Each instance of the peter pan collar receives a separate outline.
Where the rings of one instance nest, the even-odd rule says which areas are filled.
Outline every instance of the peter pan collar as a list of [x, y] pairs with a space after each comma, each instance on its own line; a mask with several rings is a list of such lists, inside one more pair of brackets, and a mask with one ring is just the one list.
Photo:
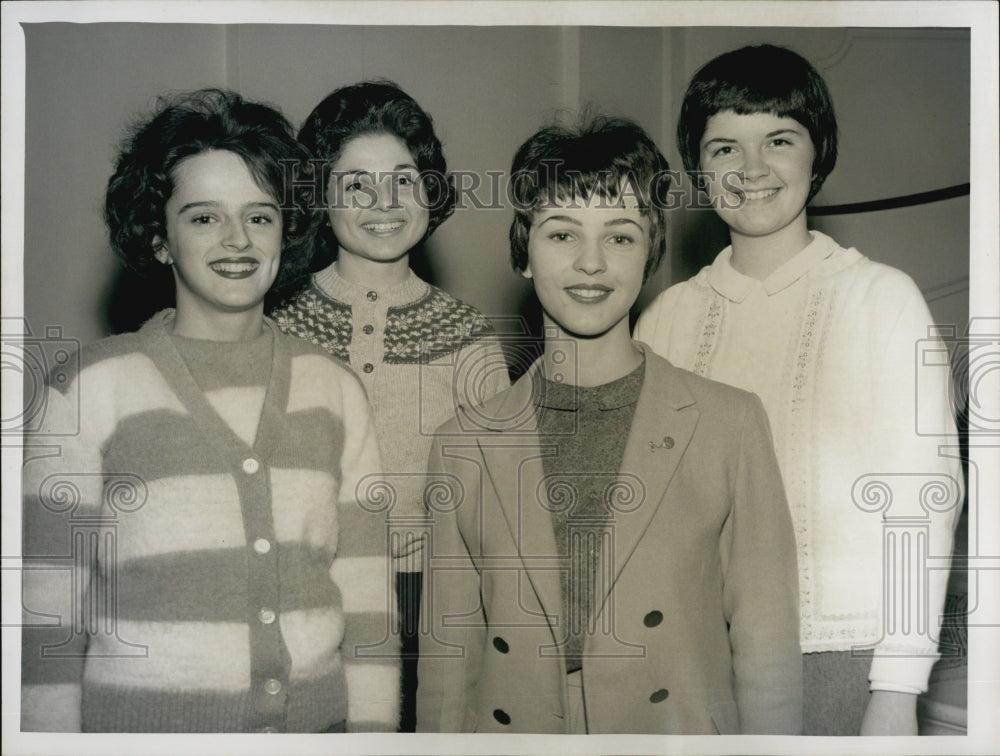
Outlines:
[[812, 242], [761, 282], [737, 271], [731, 264], [732, 247], [728, 246], [718, 255], [708, 270], [708, 282], [716, 292], [730, 300], [738, 303], [743, 301], [754, 287], [761, 287], [769, 297], [788, 287], [812, 271], [839, 249], [837, 243], [829, 237], [817, 231], [810, 231]]

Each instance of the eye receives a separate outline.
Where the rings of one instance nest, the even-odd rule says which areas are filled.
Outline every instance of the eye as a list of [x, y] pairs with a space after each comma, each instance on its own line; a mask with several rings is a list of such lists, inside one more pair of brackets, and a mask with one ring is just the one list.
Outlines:
[[734, 151], [732, 147], [728, 145], [725, 145], [718, 148], [711, 153], [711, 157], [720, 157], [727, 156], [734, 153]]
[[401, 186], [407, 186], [411, 185], [415, 183], [414, 177], [409, 174], [399, 174], [396, 178], [397, 184]]
[[570, 241], [572, 239], [572, 235], [568, 232], [564, 231], [554, 231], [549, 234], [547, 238], [553, 242], [562, 243]]
[[774, 146], [787, 146], [793, 144], [791, 140], [782, 137], [778, 137], [773, 139], [771, 143]]
[[372, 184], [372, 176], [363, 172], [350, 177], [344, 177], [344, 187], [345, 191], [356, 191], [360, 190], [366, 185]]
[[206, 225], [212, 223], [215, 219], [211, 215], [203, 214], [191, 216], [191, 223], [198, 225]]
[[275, 221], [271, 215], [263, 213], [257, 213], [250, 216], [248, 219], [251, 224], [264, 225], [272, 224]]
[[616, 234], [611, 237], [611, 242], [615, 245], [623, 246], [633, 244], [635, 241], [633, 237], [627, 234]]

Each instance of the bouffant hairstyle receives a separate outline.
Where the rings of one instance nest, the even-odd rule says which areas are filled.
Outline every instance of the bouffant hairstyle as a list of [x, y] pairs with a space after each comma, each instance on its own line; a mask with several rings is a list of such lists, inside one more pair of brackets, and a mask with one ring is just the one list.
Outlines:
[[[328, 187], [333, 166], [350, 140], [369, 134], [388, 134], [399, 138], [406, 146], [414, 160], [425, 191], [430, 220], [423, 241], [454, 212], [456, 193], [453, 177], [447, 174], [447, 166], [440, 141], [434, 132], [431, 118], [414, 99], [393, 82], [385, 79], [358, 83], [337, 89], [318, 104], [306, 119], [298, 135], [299, 140], [322, 166], [322, 187]], [[339, 245], [329, 224], [323, 223], [316, 237], [317, 258], [328, 260], [335, 259]]]
[[301, 193], [291, 179], [309, 168], [309, 155], [295, 139], [291, 124], [273, 107], [245, 100], [233, 92], [216, 89], [204, 89], [160, 98], [153, 115], [136, 123], [120, 149], [114, 172], [108, 183], [104, 211], [113, 249], [127, 269], [141, 275], [154, 275], [164, 268], [154, 256], [166, 238], [165, 206], [174, 189], [174, 170], [186, 158], [211, 150], [226, 150], [241, 157], [259, 187], [274, 196], [282, 211], [282, 253], [277, 276], [267, 298], [273, 302], [299, 286], [307, 278], [312, 250], [312, 240], [320, 215], [309, 207], [310, 195]]
[[530, 137], [517, 151], [512, 163], [510, 193], [515, 213], [510, 229], [511, 262], [515, 271], [524, 271], [528, 264], [528, 242], [535, 214], [540, 208], [577, 199], [586, 201], [595, 196], [613, 201], [626, 195], [638, 201], [640, 212], [650, 220], [650, 245], [643, 280], [647, 280], [662, 260], [666, 246], [666, 223], [664, 214], [671, 178], [667, 161], [641, 127], [628, 119], [585, 115], [577, 126], [551, 125], [543, 128]]
[[684, 96], [677, 128], [677, 144], [686, 171], [699, 188], [704, 188], [697, 174], [700, 162], [700, 144], [709, 118], [721, 111], [731, 110], [740, 115], [767, 113], [796, 120], [807, 128], [815, 150], [811, 191], [807, 200], [813, 199], [835, 166], [837, 155], [837, 125], [832, 100], [824, 80], [808, 61], [791, 50], [771, 45], [746, 46], [720, 55], [703, 66], [693, 77]]

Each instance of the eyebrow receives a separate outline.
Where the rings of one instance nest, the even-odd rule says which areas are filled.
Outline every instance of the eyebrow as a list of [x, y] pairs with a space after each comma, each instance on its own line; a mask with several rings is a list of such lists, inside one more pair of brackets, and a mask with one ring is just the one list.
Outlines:
[[[192, 209], [196, 209], [204, 207], [209, 208], [219, 207], [221, 203], [210, 200], [205, 200], [201, 201], [197, 201], [185, 204], [178, 211], [179, 214]], [[279, 211], [277, 204], [270, 202], [252, 202], [246, 204], [243, 208], [268, 208], [275, 211]]]
[[[538, 224], [539, 228], [546, 223], [550, 221], [557, 221], [569, 223], [576, 226], [583, 226], [582, 222], [572, 217], [564, 215], [554, 215], [546, 218]], [[642, 232], [642, 226], [632, 219], [623, 217], [610, 220], [604, 223], [604, 227], [615, 227], [625, 225], [634, 225]]]
[[[342, 177], [353, 176], [359, 174], [377, 175], [380, 172], [359, 168], [343, 170], [341, 171], [334, 171], [334, 175]], [[403, 163], [395, 166], [391, 171], [382, 173], [384, 174], [397, 172], [408, 169], [417, 170], [417, 166], [410, 163]]]
[[[793, 128], [783, 128], [767, 133], [764, 138], [772, 138], [779, 135], [787, 133], [793, 134], [801, 136], [802, 132], [800, 130]], [[713, 143], [737, 143], [736, 139], [724, 137], [716, 137], [703, 143], [703, 147]]]

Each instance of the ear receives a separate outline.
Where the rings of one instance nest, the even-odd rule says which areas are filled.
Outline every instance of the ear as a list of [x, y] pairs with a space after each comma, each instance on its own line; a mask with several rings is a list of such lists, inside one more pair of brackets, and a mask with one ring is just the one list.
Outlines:
[[165, 240], [158, 236], [154, 236], [153, 241], [155, 259], [162, 264], [167, 265], [173, 265], [174, 261], [169, 252], [167, 244]]
[[524, 268], [520, 272], [523, 278], [528, 279], [533, 279], [533, 274], [530, 267], [530, 264], [526, 264]]

